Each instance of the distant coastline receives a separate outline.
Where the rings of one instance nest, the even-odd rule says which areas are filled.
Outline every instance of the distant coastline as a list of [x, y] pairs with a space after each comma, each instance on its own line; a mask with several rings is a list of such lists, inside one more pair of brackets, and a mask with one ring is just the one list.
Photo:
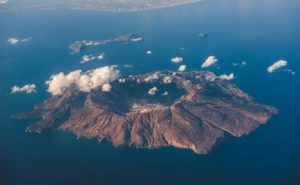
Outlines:
[[188, 4], [197, 3], [205, 0], [154, 0], [150, 2], [146, 0], [131, 0], [127, 1], [113, 0], [108, 1], [104, 0], [99, 0], [85, 1], [87, 0], [82, 1], [78, 1], [68, 2], [58, 2], [46, 3], [21, 5], [15, 4], [17, 5], [7, 3], [5, 6], [0, 7], [0, 12], [7, 11], [17, 11], [40, 10], [50, 10], [59, 9], [82, 10], [106, 11], [112, 12], [135, 12], [162, 8], [173, 7]]

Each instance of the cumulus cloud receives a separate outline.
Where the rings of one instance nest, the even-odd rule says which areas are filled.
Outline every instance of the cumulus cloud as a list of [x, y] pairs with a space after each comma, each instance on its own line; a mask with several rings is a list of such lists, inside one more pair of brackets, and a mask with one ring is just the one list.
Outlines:
[[7, 40], [9, 44], [14, 45], [21, 43], [27, 42], [31, 40], [31, 37], [27, 37], [29, 38], [18, 39], [20, 38], [10, 38]]
[[112, 68], [118, 68], [118, 65], [116, 64], [109, 66]]
[[180, 72], [184, 72], [186, 69], [186, 65], [180, 65], [179, 69], [177, 70]]
[[287, 66], [288, 62], [287, 64], [287, 61], [283, 60], [280, 60], [276, 62], [275, 63], [268, 67], [267, 71], [270, 73], [272, 73], [277, 70], [283, 67]]
[[66, 90], [71, 89], [75, 89], [79, 91], [85, 92], [89, 92], [94, 89], [101, 87], [104, 85], [107, 86], [103, 88], [108, 88], [108, 85], [105, 85], [119, 78], [120, 74], [119, 70], [115, 70], [113, 66], [104, 66], [106, 67], [102, 67], [92, 70], [88, 71], [84, 73], [80, 70], [76, 70], [69, 73], [70, 74], [59, 73], [55, 75], [52, 76], [49, 80], [45, 82], [48, 86], [48, 92], [49, 92], [53, 95], [60, 95]]
[[99, 60], [103, 60], [105, 55], [105, 54], [102, 53], [98, 55], [97, 58]]
[[83, 55], [80, 63], [85, 64], [83, 63], [87, 63], [96, 59], [95, 58], [93, 55]]
[[95, 56], [93, 55], [83, 55], [81, 59], [81, 62], [79, 63], [85, 64], [83, 63], [87, 63], [91, 61], [95, 61], [96, 59], [99, 60], [103, 60], [105, 55], [102, 53]]
[[148, 94], [153, 96], [154, 95], [155, 95], [158, 90], [157, 87], [154, 87], [148, 90]]
[[11, 90], [11, 92], [12, 94], [22, 92], [26, 93], [27, 94], [34, 93], [38, 92], [36, 90], [36, 85], [34, 84], [28, 84], [22, 87], [14, 86], [13, 86]]
[[154, 73], [154, 74], [147, 76], [144, 80], [144, 82], [148, 82], [153, 81], [159, 79], [159, 75], [158, 77], [157, 73]]
[[217, 62], [218, 62], [218, 59], [214, 56], [209, 56], [202, 65], [202, 66], [200, 67], [205, 68], [209, 67], [213, 65]]
[[111, 86], [111, 85], [107, 83], [103, 85], [102, 86], [102, 91], [105, 92], [110, 92], [112, 87]]
[[151, 50], [149, 50], [145, 53], [148, 55], [152, 55], [153, 54]]
[[10, 43], [8, 44], [14, 45], [18, 44], [20, 40], [17, 38], [9, 38], [7, 41]]
[[119, 81], [117, 82], [122, 83], [126, 83], [126, 79], [125, 78], [121, 78], [117, 80]]
[[223, 74], [219, 76], [220, 79], [225, 80], [231, 80], [235, 79], [235, 77], [233, 73], [232, 73], [229, 75]]
[[160, 95], [164, 96], [167, 96], [169, 94], [168, 91], [166, 91]]
[[173, 57], [175, 58], [171, 58], [171, 61], [174, 63], [179, 63], [183, 62], [183, 58], [181, 57]]
[[172, 77], [170, 76], [165, 76], [163, 79], [163, 83], [168, 84], [172, 83]]

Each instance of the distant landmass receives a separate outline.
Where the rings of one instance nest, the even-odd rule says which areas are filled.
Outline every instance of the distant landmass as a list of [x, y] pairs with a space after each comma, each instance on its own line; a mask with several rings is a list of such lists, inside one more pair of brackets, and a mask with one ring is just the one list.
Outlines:
[[80, 52], [84, 49], [90, 47], [106, 45], [106, 44], [114, 42], [124, 42], [122, 43], [131, 42], [139, 42], [143, 41], [143, 38], [137, 35], [133, 34], [126, 34], [124, 35], [116, 36], [108, 39], [93, 41], [95, 40], [85, 40], [77, 41], [71, 44], [70, 44], [69, 48], [72, 50], [72, 54], [75, 54]]
[[39, 105], [31, 112], [14, 114], [13, 119], [30, 119], [37, 118], [41, 120], [27, 127], [26, 131], [32, 133], [40, 133], [48, 129], [57, 129], [71, 132], [79, 137], [95, 138], [101, 141], [105, 140], [109, 141], [115, 146], [129, 146], [139, 148], [157, 148], [171, 146], [179, 148], [190, 149], [199, 154], [208, 153], [217, 141], [225, 135], [239, 137], [249, 133], [268, 121], [278, 111], [273, 107], [256, 103], [253, 98], [244, 93], [237, 87], [227, 81], [222, 80], [211, 72], [196, 71], [192, 72], [181, 72], [159, 71], [151, 73], [124, 77], [111, 83], [112, 90], [105, 92], [100, 88], [87, 92], [80, 92], [75, 89], [69, 89], [61, 95], [54, 95]]
[[95, 10], [116, 11], [137, 11], [151, 9], [167, 7], [176, 6], [191, 3], [198, 2], [202, 0], [51, 0], [53, 1], [46, 0], [42, 1], [38, 0], [25, 0], [22, 2], [11, 2], [11, 6], [7, 2], [7, 7], [3, 7], [12, 10], [17, 10], [40, 9], [82, 9]]

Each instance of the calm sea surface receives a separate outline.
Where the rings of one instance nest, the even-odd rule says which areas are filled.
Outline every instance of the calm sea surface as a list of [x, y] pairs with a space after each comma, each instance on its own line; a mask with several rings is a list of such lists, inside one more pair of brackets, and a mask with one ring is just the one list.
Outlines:
[[[200, 3], [171, 8], [131, 13], [117, 13], [90, 11], [36, 11], [0, 13], [0, 185], [38, 185], [99, 184], [108, 185], [133, 184], [166, 185], [170, 184], [241, 185], [255, 184], [274, 185], [300, 185], [300, 34], [300, 0], [208, 0]], [[219, 67], [209, 69], [217, 74], [234, 72], [237, 77], [233, 82], [246, 92], [255, 97], [258, 102], [273, 105], [281, 112], [268, 123], [249, 135], [242, 138], [226, 138], [221, 142], [207, 155], [198, 155], [188, 150], [181, 150], [173, 148], [166, 148], [154, 150], [142, 149], [134, 149], [126, 147], [116, 148], [107, 143], [99, 144], [96, 140], [78, 139], [71, 134], [58, 131], [49, 131], [40, 135], [24, 133], [25, 127], [33, 122], [29, 121], [15, 121], [8, 119], [12, 113], [31, 110], [33, 106], [50, 96], [47, 92], [44, 83], [52, 74], [80, 69], [86, 70], [107, 65], [118, 64], [122, 74], [126, 75], [165, 69], [177, 70], [178, 64], [170, 63], [170, 58], [177, 56], [183, 57], [188, 70], [199, 70], [201, 64], [210, 54], [219, 58]], [[106, 57], [103, 61], [93, 62], [84, 65], [79, 63], [82, 53], [77, 55], [69, 55], [68, 45], [77, 40], [88, 39], [97, 40], [128, 33], [138, 34], [144, 38], [144, 42], [124, 44], [118, 43], [107, 45], [96, 50], [86, 50], [85, 53], [104, 52]], [[29, 95], [21, 94], [10, 94], [10, 88], [15, 85], [21, 86], [29, 83], [35, 83], [38, 87], [38, 93]], [[283, 58], [288, 61], [288, 69], [295, 71], [295, 76], [283, 70], [270, 74], [266, 72], [266, 67]], [[33, 38], [29, 42], [12, 46], [7, 43], [7, 39], [11, 37], [25, 38], [29, 36]], [[246, 61], [248, 65], [244, 68], [232, 66], [232, 62]], [[196, 37], [199, 32], [207, 33], [208, 37], [204, 39]], [[152, 57], [144, 54], [149, 48], [153, 51]], [[125, 69], [124, 64], [134, 66]]]

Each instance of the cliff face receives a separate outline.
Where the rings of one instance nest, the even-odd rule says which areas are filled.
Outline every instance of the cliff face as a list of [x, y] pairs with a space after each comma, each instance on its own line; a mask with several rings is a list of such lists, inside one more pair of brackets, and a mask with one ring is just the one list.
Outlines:
[[110, 92], [103, 92], [99, 89], [88, 93], [73, 91], [67, 91], [61, 96], [54, 96], [37, 106], [33, 112], [17, 114], [13, 117], [18, 119], [39, 118], [42, 120], [26, 128], [27, 132], [41, 132], [50, 128], [65, 130], [73, 133], [78, 136], [109, 140], [114, 146], [126, 145], [137, 147], [155, 148], [169, 146], [190, 149], [197, 153], [207, 153], [216, 142], [220, 138], [226, 133], [238, 137], [251, 132], [261, 124], [265, 123], [277, 112], [275, 108], [255, 103], [253, 99], [241, 91], [234, 85], [219, 79], [213, 74], [208, 72], [198, 72], [176, 73], [166, 71], [126, 77], [112, 83], [112, 88]]

